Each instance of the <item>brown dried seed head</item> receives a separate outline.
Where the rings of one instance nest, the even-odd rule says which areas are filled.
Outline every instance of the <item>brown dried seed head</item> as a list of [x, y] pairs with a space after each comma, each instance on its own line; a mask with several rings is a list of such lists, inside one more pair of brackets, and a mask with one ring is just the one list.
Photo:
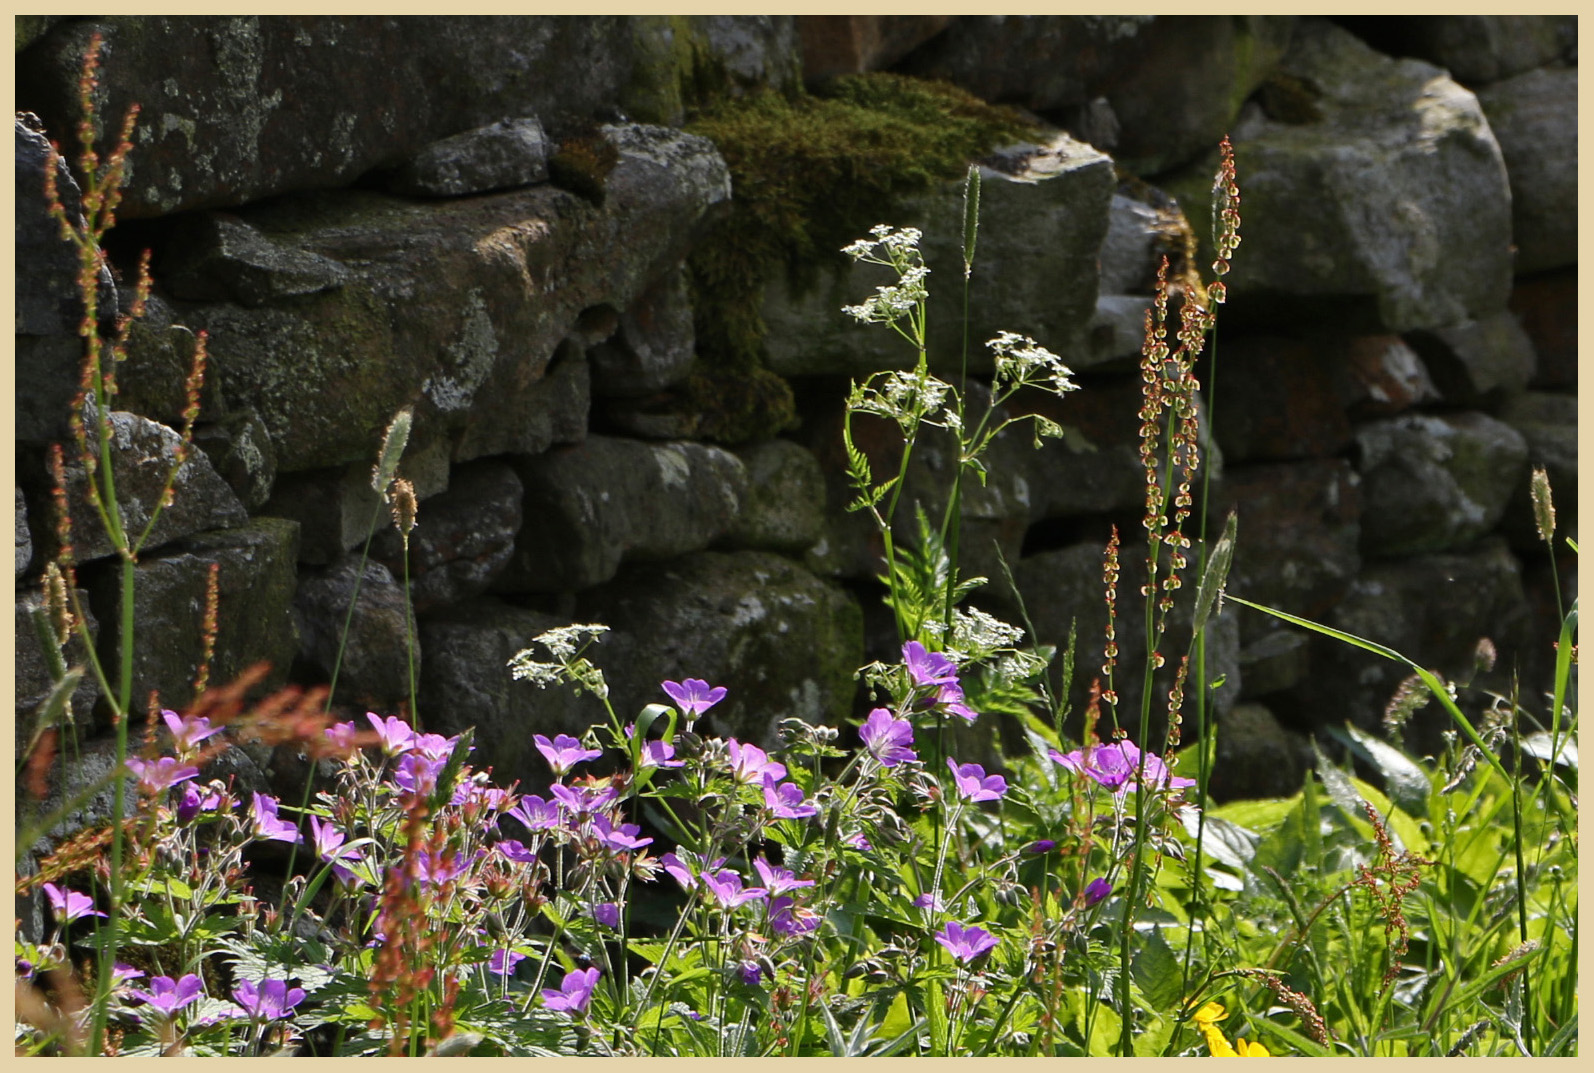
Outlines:
[[390, 503], [394, 527], [403, 535], [407, 536], [415, 527], [418, 511], [418, 506], [414, 486], [409, 480], [401, 478], [393, 481], [391, 488]]

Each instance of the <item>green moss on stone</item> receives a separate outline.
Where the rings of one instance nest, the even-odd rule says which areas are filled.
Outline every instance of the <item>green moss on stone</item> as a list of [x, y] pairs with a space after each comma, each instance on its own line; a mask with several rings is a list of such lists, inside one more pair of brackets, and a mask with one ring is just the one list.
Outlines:
[[1002, 144], [1034, 137], [1037, 131], [1012, 110], [990, 105], [948, 84], [879, 73], [836, 78], [819, 94], [790, 99], [768, 89], [723, 102], [696, 118], [686, 129], [714, 140], [731, 172], [734, 196], [731, 212], [716, 222], [689, 260], [701, 372], [685, 386], [686, 403], [700, 415], [700, 433], [729, 443], [774, 434], [794, 422], [790, 391], [777, 389], [763, 366], [762, 294], [765, 284], [783, 271], [798, 290], [813, 285], [822, 269], [846, 264], [840, 248], [892, 216], [898, 198], [962, 176], [969, 161]]

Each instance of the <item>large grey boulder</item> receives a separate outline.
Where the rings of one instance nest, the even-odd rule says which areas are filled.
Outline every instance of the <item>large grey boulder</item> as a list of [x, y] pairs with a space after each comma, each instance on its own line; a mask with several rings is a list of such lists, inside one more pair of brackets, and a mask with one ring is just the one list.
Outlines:
[[[1227, 280], [1231, 300], [1253, 296], [1258, 306], [1308, 298], [1343, 322], [1365, 317], [1394, 332], [1450, 324], [1504, 308], [1511, 282], [1511, 201], [1503, 157], [1475, 96], [1427, 63], [1382, 57], [1344, 30], [1323, 20], [1300, 21], [1289, 51], [1281, 62], [1278, 90], [1243, 115], [1232, 131], [1243, 198], [1242, 246]], [[1210, 233], [1210, 190], [1216, 154], [1162, 183], [1176, 194], [1202, 239]]]
[[[1287, 798], [1299, 791], [1312, 762], [1311, 742], [1307, 735], [1285, 727], [1268, 707], [1254, 703], [1237, 704], [1219, 720], [1216, 730], [1216, 753], [1208, 789], [1215, 801], [1261, 798]], [[1182, 770], [1180, 775], [1194, 778], [1194, 770]]]
[[455, 461], [508, 452], [535, 453], [579, 437], [589, 380], [579, 348], [561, 347], [589, 308], [629, 306], [668, 265], [678, 263], [703, 213], [729, 197], [729, 173], [709, 141], [676, 131], [628, 124], [601, 129], [617, 155], [602, 206], [547, 185], [477, 197], [421, 202], [357, 189], [288, 198], [240, 214], [272, 243], [340, 263], [354, 279], [346, 285], [249, 309], [229, 302], [185, 305], [187, 324], [210, 329], [212, 357], [230, 406], [254, 406], [276, 443], [279, 469], [289, 472], [371, 459], [371, 443], [401, 404], [416, 403], [415, 435], [419, 440], [452, 439]]
[[653, 394], [683, 379], [689, 373], [695, 351], [693, 311], [683, 265], [668, 270], [618, 317], [616, 333], [587, 352], [595, 394], [607, 397], [634, 397]]
[[1303, 342], [1273, 336], [1248, 336], [1223, 342], [1221, 350], [1222, 400], [1216, 411], [1216, 435], [1228, 462], [1268, 461], [1333, 455], [1342, 452], [1351, 443], [1351, 429], [1343, 408], [1335, 393], [1331, 366], [1315, 347]]
[[612, 582], [579, 596], [576, 606], [577, 621], [606, 623], [616, 631], [612, 653], [593, 657], [608, 675], [615, 710], [628, 719], [650, 701], [668, 702], [659, 689], [660, 681], [697, 677], [728, 688], [728, 696], [703, 719], [707, 730], [771, 746], [779, 720], [789, 717], [835, 725], [852, 714], [856, 686], [852, 677], [863, 656], [861, 615], [855, 599], [842, 588], [815, 577], [790, 560], [764, 551], [701, 552], [658, 566], [630, 566]]
[[1455, 79], [1470, 86], [1492, 83], [1562, 59], [1575, 59], [1578, 20], [1575, 15], [1426, 15], [1418, 16], [1367, 16], [1339, 19], [1375, 47], [1390, 54], [1416, 57], [1446, 68]]
[[[1003, 329], [1030, 336], [1075, 365], [1088, 358], [1084, 337], [1097, 297], [1097, 253], [1105, 233], [1114, 181], [1110, 158], [1060, 133], [1044, 145], [1009, 146], [982, 161], [981, 224], [969, 299], [971, 316], [969, 369], [988, 371], [992, 363], [983, 343]], [[874, 295], [876, 287], [897, 282], [887, 268], [855, 263], [845, 270], [824, 276], [812, 290], [796, 294], [783, 276], [768, 284], [763, 310], [770, 369], [784, 376], [831, 374], [861, 376], [880, 369], [913, 367], [914, 350], [885, 325], [863, 325], [841, 311]], [[925, 261], [930, 269], [930, 362], [938, 371], [956, 376], [962, 344], [962, 288], [963, 180], [902, 200], [897, 218], [882, 223], [920, 228]]]
[[1466, 412], [1447, 415], [1410, 414], [1364, 425], [1357, 434], [1363, 483], [1362, 548], [1368, 555], [1386, 556], [1441, 551], [1459, 547], [1490, 532], [1499, 523], [1517, 485], [1527, 480], [1527, 445], [1522, 435], [1507, 424], [1479, 412]]
[[1516, 272], [1525, 274], [1577, 263], [1578, 112], [1578, 73], [1576, 67], [1536, 69], [1479, 90], [1478, 99], [1501, 148], [1511, 182], [1513, 239], [1517, 249]]
[[413, 612], [402, 588], [385, 565], [369, 560], [362, 570], [358, 559], [349, 558], [326, 570], [303, 573], [293, 598], [293, 608], [299, 631], [300, 659], [329, 677], [338, 668], [337, 688], [332, 700], [362, 704], [377, 711], [394, 712], [409, 701], [411, 652], [417, 677], [425, 669]]
[[[171, 503], [155, 513], [167, 492], [167, 481], [182, 440], [173, 429], [130, 413], [114, 411], [110, 414], [111, 471], [115, 482], [121, 525], [129, 540], [136, 541], [155, 516], [155, 524], [143, 546], [145, 552], [201, 530], [240, 526], [248, 520], [244, 507], [200, 450], [190, 450], [171, 484]], [[113, 554], [116, 550], [89, 498], [88, 477], [83, 463], [69, 444], [65, 459], [65, 485], [72, 522], [72, 541], [75, 557], [79, 563]], [[21, 483], [41, 517], [55, 518], [55, 511], [47, 496], [51, 481], [47, 463], [42, 457], [29, 460]], [[53, 526], [48, 539], [48, 553], [56, 552]]]
[[[269, 690], [285, 683], [298, 646], [292, 610], [295, 587], [297, 525], [283, 519], [263, 518], [235, 528], [196, 533], [156, 555], [144, 558], [136, 567], [133, 654], [133, 699], [139, 710], [151, 690], [158, 691], [163, 707], [180, 709], [192, 702], [195, 676], [203, 657], [203, 618], [209, 569], [217, 567], [218, 620], [208, 682], [214, 687], [229, 683], [258, 662], [271, 664], [261, 687]], [[98, 618], [107, 624], [119, 621], [120, 571], [109, 563], [93, 573], [88, 585]], [[114, 630], [105, 630], [100, 639], [100, 657], [105, 667], [117, 667], [122, 640]]]
[[549, 142], [540, 121], [535, 116], [504, 120], [445, 138], [424, 147], [389, 178], [387, 185], [392, 192], [414, 196], [457, 197], [528, 185], [548, 179]]
[[[512, 467], [501, 461], [483, 459], [456, 467], [450, 475], [448, 490], [424, 502], [419, 509], [415, 528], [409, 535], [408, 564], [411, 598], [418, 615], [482, 594], [509, 563], [521, 523], [522, 483]], [[384, 526], [373, 541], [372, 556], [387, 565], [395, 578], [404, 578], [405, 556], [403, 541], [395, 527]]]
[[219, 421], [195, 429], [194, 442], [210, 461], [212, 466], [239, 498], [246, 508], [253, 510], [262, 507], [271, 498], [277, 471], [276, 452], [264, 423], [253, 409], [246, 408], [226, 415]]
[[747, 474], [739, 458], [724, 449], [693, 443], [654, 443], [590, 435], [583, 444], [516, 461], [516, 467], [524, 488], [524, 517], [512, 564], [499, 586], [511, 591], [567, 592], [584, 589], [612, 579], [624, 558], [664, 559], [703, 548], [732, 529], [747, 493]]
[[792, 440], [776, 438], [735, 450], [749, 477], [747, 494], [728, 539], [734, 546], [800, 555], [818, 541], [824, 524], [825, 476], [813, 453]]
[[[188, 402], [188, 381], [193, 371], [197, 342], [195, 332], [180, 322], [173, 307], [162, 295], [151, 293], [145, 302], [143, 316], [129, 323], [122, 360], [116, 370], [116, 407], [176, 428], [182, 426]], [[199, 422], [221, 421], [228, 415], [217, 377], [211, 371], [199, 387]], [[133, 290], [125, 285], [118, 288], [120, 303], [124, 309], [132, 306]]]
[[245, 221], [229, 213], [209, 212], [189, 216], [176, 226], [159, 267], [162, 281], [173, 297], [187, 301], [234, 301], [250, 309], [278, 301], [338, 288], [353, 282], [354, 274], [335, 259], [275, 241]]
[[946, 28], [951, 19], [945, 15], [807, 15], [794, 18], [801, 45], [804, 78], [811, 82], [836, 76], [885, 69]]
[[1334, 380], [1336, 397], [1352, 419], [1390, 416], [1422, 403], [1437, 401], [1440, 396], [1419, 354], [1398, 334], [1378, 334], [1331, 338], [1321, 343]]

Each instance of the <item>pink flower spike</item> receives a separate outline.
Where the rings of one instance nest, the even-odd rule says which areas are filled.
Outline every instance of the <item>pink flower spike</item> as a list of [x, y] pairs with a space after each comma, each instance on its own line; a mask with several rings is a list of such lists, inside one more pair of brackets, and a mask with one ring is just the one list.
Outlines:
[[710, 687], [705, 680], [689, 678], [681, 682], [667, 681], [661, 682], [661, 688], [669, 695], [683, 715], [690, 719], [694, 719], [721, 701], [727, 694], [727, 687]]

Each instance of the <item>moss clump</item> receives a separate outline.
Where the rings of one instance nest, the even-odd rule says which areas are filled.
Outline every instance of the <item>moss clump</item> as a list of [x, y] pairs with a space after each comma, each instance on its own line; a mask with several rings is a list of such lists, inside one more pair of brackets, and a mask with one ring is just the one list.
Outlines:
[[[963, 175], [968, 162], [999, 145], [1036, 136], [1035, 128], [1010, 109], [992, 106], [948, 84], [878, 73], [837, 78], [817, 94], [792, 99], [768, 90], [723, 102], [694, 120], [686, 129], [714, 140], [731, 171], [734, 194], [732, 211], [716, 223], [688, 261], [694, 297], [699, 357], [705, 371], [684, 392], [693, 410], [727, 413], [724, 422], [704, 421], [702, 434], [735, 442], [743, 429], [767, 436], [791, 425], [793, 418], [790, 390], [776, 391], [762, 366], [764, 327], [760, 309], [764, 284], [784, 270], [796, 288], [811, 286], [824, 266], [846, 264], [840, 248], [891, 216], [897, 198]], [[757, 410], [731, 415], [723, 397], [730, 390]]]
[[603, 205], [605, 196], [605, 181], [619, 161], [619, 154], [614, 145], [596, 133], [565, 140], [550, 158], [548, 164], [550, 178], [557, 185], [590, 201], [599, 208]]

